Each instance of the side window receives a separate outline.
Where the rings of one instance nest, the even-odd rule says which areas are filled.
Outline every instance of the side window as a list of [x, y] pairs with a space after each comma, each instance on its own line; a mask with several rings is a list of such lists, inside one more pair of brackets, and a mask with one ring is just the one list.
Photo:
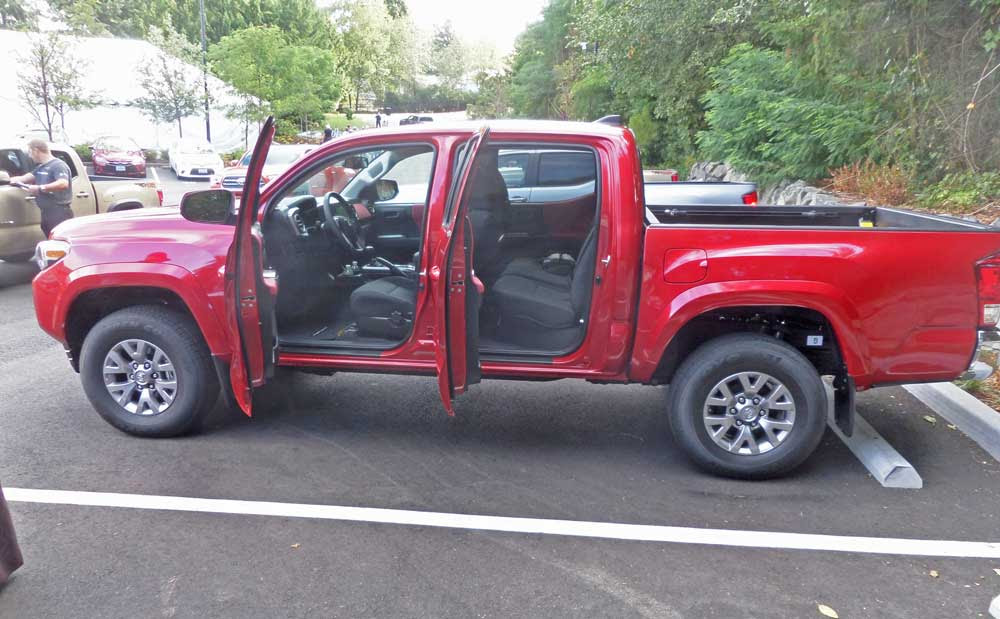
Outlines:
[[22, 161], [23, 154], [17, 149], [0, 150], [0, 169], [11, 176], [18, 176], [26, 173], [27, 171]]
[[[321, 200], [328, 192], [335, 192], [352, 204], [362, 203], [368, 206], [375, 204], [422, 204], [426, 202], [431, 180], [434, 156], [431, 146], [410, 144], [378, 149], [358, 150], [336, 154], [322, 162], [319, 168], [298, 179], [293, 187], [283, 195], [281, 199], [312, 195]], [[375, 182], [383, 179], [395, 181], [399, 190], [395, 196], [388, 198], [379, 193], [386, 188]]]
[[408, 157], [399, 161], [384, 175], [382, 179], [395, 181], [399, 188], [399, 193], [391, 199], [377, 202], [381, 204], [416, 204], [425, 203], [427, 199], [434, 160], [434, 151], [428, 151]]
[[591, 152], [578, 151], [542, 152], [540, 156], [537, 185], [545, 187], [579, 185], [596, 180], [596, 168], [594, 156]]
[[68, 166], [72, 178], [76, 178], [78, 176], [78, 172], [71, 157], [67, 153], [62, 151], [52, 150], [52, 155], [61, 160]]
[[508, 151], [500, 150], [498, 157], [499, 169], [505, 183], [508, 188], [517, 188], [524, 187], [527, 182], [527, 176], [532, 154], [528, 152]]

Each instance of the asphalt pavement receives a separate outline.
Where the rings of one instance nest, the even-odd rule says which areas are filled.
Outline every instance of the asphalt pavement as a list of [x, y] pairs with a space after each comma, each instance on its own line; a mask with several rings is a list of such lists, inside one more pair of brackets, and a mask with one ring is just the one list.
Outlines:
[[[287, 375], [257, 393], [253, 420], [219, 406], [198, 435], [168, 440], [142, 440], [117, 432], [94, 413], [60, 347], [37, 328], [30, 293], [31, 265], [0, 265], [0, 482], [6, 487], [266, 501], [553, 519], [741, 530], [752, 547], [755, 531], [1000, 542], [1000, 465], [957, 430], [922, 419], [933, 413], [899, 387], [859, 394], [858, 410], [920, 471], [923, 490], [884, 490], [830, 431], [813, 457], [791, 478], [755, 483], [718, 479], [692, 469], [668, 436], [662, 387], [599, 386], [568, 380], [546, 383], [487, 381], [459, 400], [455, 419], [444, 415], [434, 379], [367, 374]], [[11, 509], [27, 564], [0, 593], [0, 617], [814, 617], [819, 603], [828, 605], [844, 617], [985, 617], [991, 599], [1000, 593], [1000, 560], [939, 558], [632, 541], [297, 518], [12, 502]]]

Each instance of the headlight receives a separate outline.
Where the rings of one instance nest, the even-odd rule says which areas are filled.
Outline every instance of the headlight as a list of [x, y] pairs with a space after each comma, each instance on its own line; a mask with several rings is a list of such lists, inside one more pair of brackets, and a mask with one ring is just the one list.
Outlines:
[[37, 244], [34, 259], [40, 270], [46, 269], [65, 257], [70, 252], [70, 243], [58, 240], [46, 240]]

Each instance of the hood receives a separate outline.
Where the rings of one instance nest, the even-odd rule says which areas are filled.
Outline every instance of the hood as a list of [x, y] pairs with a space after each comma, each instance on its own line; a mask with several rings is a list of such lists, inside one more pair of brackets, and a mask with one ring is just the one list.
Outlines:
[[[281, 164], [283, 165], [265, 165], [261, 174], [269, 179], [273, 179], [278, 176], [289, 168], [289, 165]], [[226, 168], [225, 172], [219, 176], [230, 177], [234, 176], [245, 177], [248, 171], [248, 168], [243, 166], [237, 166], [239, 167]]]
[[116, 150], [95, 149], [92, 154], [93, 157], [99, 156], [114, 160], [130, 160], [137, 157], [140, 158], [144, 158], [143, 154], [138, 151]]
[[234, 228], [228, 225], [198, 223], [187, 220], [180, 213], [179, 207], [154, 207], [73, 218], [59, 225], [53, 234], [53, 238], [68, 241], [72, 243], [98, 240], [103, 244], [127, 243], [137, 241], [148, 242], [152, 241], [167, 243], [187, 242], [192, 243], [194, 238], [217, 235], [232, 239]]

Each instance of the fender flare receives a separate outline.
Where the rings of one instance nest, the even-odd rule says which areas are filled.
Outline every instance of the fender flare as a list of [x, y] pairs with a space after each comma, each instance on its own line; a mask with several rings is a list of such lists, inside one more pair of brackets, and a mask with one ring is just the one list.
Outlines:
[[636, 345], [632, 361], [634, 379], [646, 382], [650, 380], [663, 355], [676, 334], [693, 319], [708, 312], [733, 307], [759, 306], [796, 307], [815, 311], [824, 316], [831, 325], [849, 375], [856, 378], [870, 374], [869, 359], [869, 343], [863, 333], [860, 314], [850, 299], [838, 288], [827, 283], [804, 280], [755, 280], [745, 281], [715, 282], [692, 287], [673, 298], [663, 312], [655, 318], [645, 333], [637, 333], [637, 338], [644, 338], [648, 342], [643, 346]]
[[188, 309], [212, 354], [226, 360], [231, 356], [231, 349], [226, 330], [220, 321], [211, 301], [191, 271], [177, 265], [161, 263], [104, 263], [82, 267], [71, 272], [64, 288], [51, 308], [53, 325], [62, 325], [63, 333], [73, 303], [84, 293], [105, 288], [140, 287], [164, 289], [176, 295]]

